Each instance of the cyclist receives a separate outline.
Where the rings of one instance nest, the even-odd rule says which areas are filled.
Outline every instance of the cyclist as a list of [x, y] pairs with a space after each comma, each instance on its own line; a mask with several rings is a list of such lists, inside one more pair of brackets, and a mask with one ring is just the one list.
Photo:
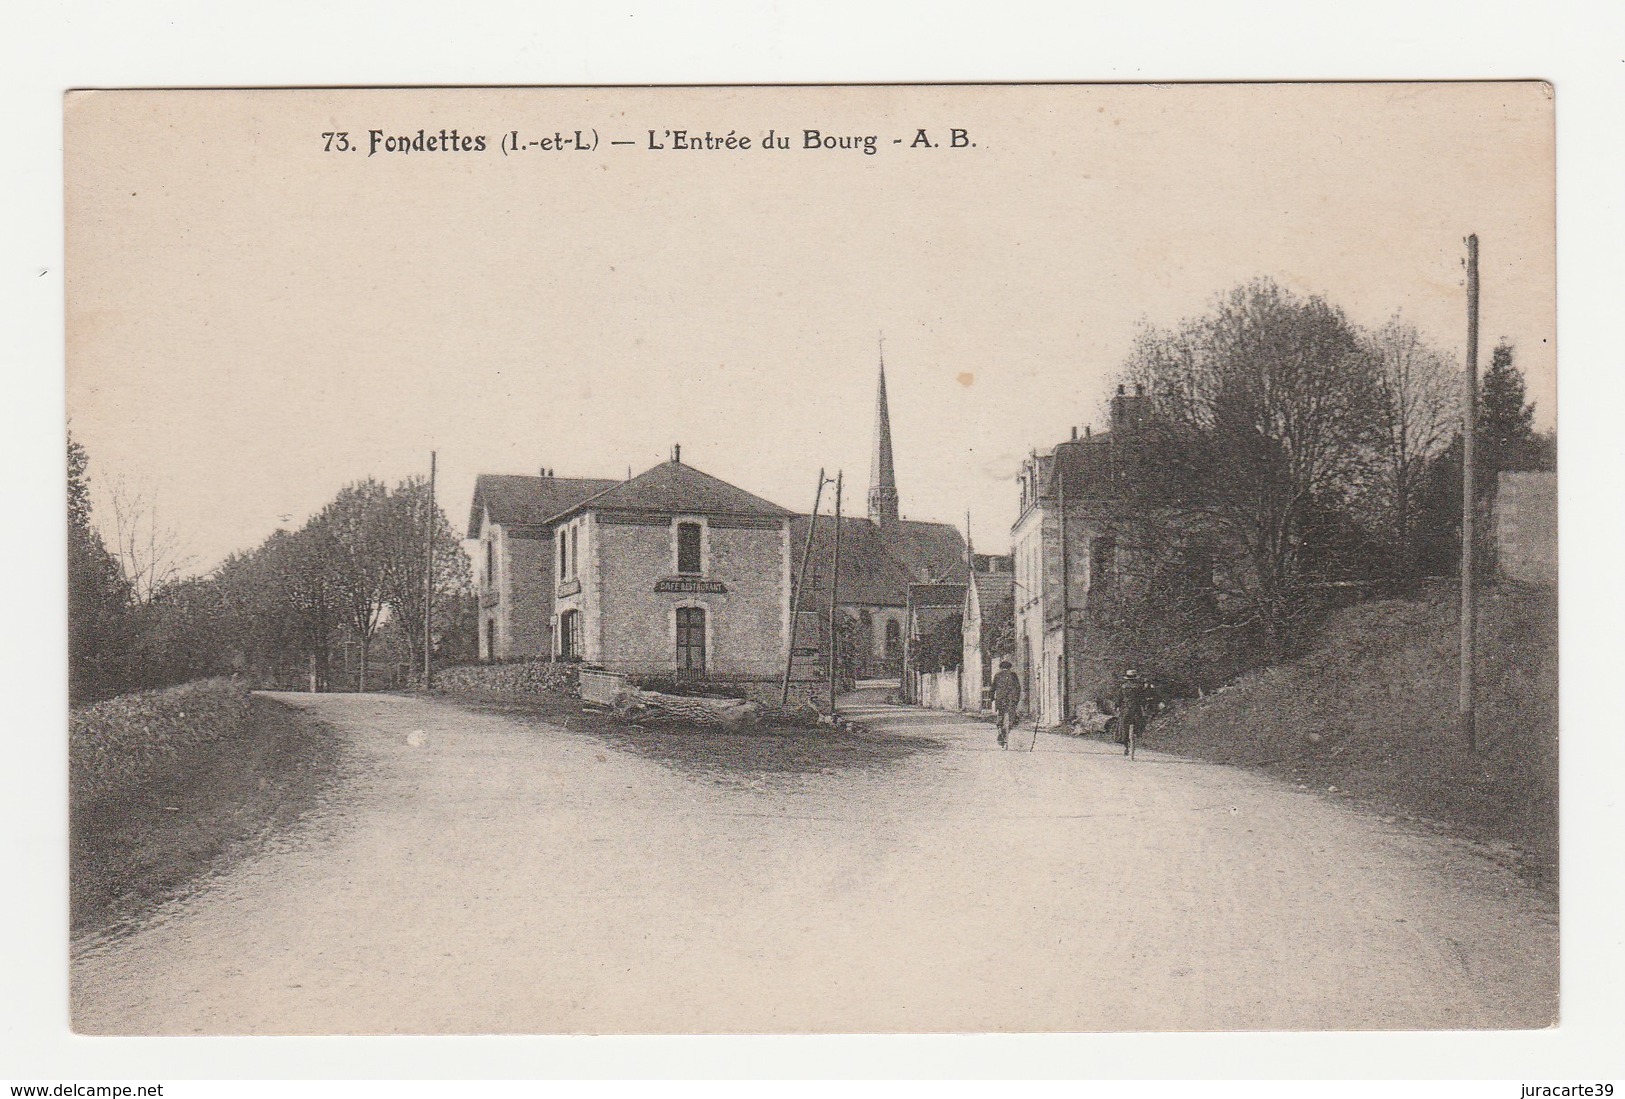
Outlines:
[[1020, 678], [1012, 669], [1011, 661], [1006, 660], [1000, 662], [1000, 670], [994, 677], [992, 683], [992, 695], [998, 717], [999, 732], [997, 740], [1001, 749], [1007, 748], [1008, 731], [1016, 722], [1018, 709], [1022, 696], [1023, 690]]

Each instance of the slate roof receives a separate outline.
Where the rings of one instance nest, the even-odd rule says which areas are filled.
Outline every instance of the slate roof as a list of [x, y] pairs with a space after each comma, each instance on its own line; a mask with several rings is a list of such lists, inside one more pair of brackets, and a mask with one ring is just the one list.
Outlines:
[[[882, 528], [864, 517], [843, 517], [841, 523], [841, 569], [837, 600], [840, 604], [906, 607], [910, 584], [943, 580], [964, 582], [968, 572], [963, 560], [964, 545], [960, 532], [950, 524], [904, 521]], [[804, 609], [827, 599], [834, 526], [832, 517], [820, 515], [809, 560], [809, 579], [801, 601]], [[802, 515], [792, 521], [792, 567], [799, 570], [810, 518]]]
[[515, 475], [481, 474], [477, 476], [470, 509], [467, 538], [479, 538], [483, 512], [489, 507], [492, 522], [512, 527], [541, 526], [553, 515], [620, 483], [616, 480]]
[[978, 601], [985, 617], [989, 609], [996, 607], [1000, 602], [1013, 601], [1015, 583], [1014, 576], [1006, 572], [995, 573], [978, 572], [973, 574], [972, 581], [976, 589]]
[[794, 515], [789, 510], [678, 461], [668, 461], [654, 467], [627, 481], [615, 482], [595, 495], [562, 508], [548, 519], [555, 523], [586, 509], [663, 514], [689, 514], [784, 519]]

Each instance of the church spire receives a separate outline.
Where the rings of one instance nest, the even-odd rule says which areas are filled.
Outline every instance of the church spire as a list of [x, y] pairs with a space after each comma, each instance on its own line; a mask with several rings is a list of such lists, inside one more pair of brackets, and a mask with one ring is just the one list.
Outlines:
[[875, 429], [868, 503], [868, 515], [870, 520], [883, 527], [898, 522], [898, 495], [896, 485], [885, 377], [882, 340], [878, 378]]

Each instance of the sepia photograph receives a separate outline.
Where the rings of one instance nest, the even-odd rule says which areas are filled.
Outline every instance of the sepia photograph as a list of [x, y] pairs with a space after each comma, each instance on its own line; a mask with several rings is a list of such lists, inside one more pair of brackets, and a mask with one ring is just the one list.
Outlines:
[[67, 976], [72, 1031], [85, 1036], [1008, 1034], [1545, 1030], [1560, 1025], [1556, 140], [1553, 85], [1520, 81], [78, 90], [64, 97], [68, 702]]

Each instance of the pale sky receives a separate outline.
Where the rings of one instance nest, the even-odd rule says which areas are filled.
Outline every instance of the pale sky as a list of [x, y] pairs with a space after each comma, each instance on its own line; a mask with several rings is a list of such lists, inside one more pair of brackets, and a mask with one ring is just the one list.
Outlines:
[[[71, 99], [67, 111], [69, 412], [99, 488], [115, 475], [151, 490], [201, 566], [304, 520], [349, 480], [420, 473], [438, 449], [442, 504], [460, 527], [478, 472], [616, 477], [648, 468], [680, 441], [686, 462], [791, 508], [807, 509], [819, 466], [846, 470], [848, 511], [862, 513], [867, 486], [878, 331], [883, 331], [899, 487], [904, 515], [960, 523], [969, 509], [979, 550], [1006, 550], [1021, 457], [1103, 417], [1103, 403], [1141, 320], [1164, 326], [1204, 310], [1216, 294], [1257, 275], [1327, 298], [1371, 327], [1399, 312], [1455, 357], [1464, 347], [1463, 236], [1482, 238], [1482, 368], [1499, 337], [1514, 341], [1543, 428], [1555, 414], [1552, 103], [1543, 84], [89, 93]], [[649, 151], [648, 128], [759, 136], [771, 128], [792, 138], [789, 151]], [[366, 154], [370, 130], [488, 135], [487, 153]], [[527, 140], [578, 129], [600, 133], [596, 152], [498, 152], [497, 138], [517, 128]], [[806, 129], [879, 137], [876, 154], [801, 148]], [[347, 130], [360, 153], [323, 153], [323, 131]], [[974, 148], [948, 149], [949, 127], [964, 127]], [[908, 149], [919, 126], [943, 147]]]

